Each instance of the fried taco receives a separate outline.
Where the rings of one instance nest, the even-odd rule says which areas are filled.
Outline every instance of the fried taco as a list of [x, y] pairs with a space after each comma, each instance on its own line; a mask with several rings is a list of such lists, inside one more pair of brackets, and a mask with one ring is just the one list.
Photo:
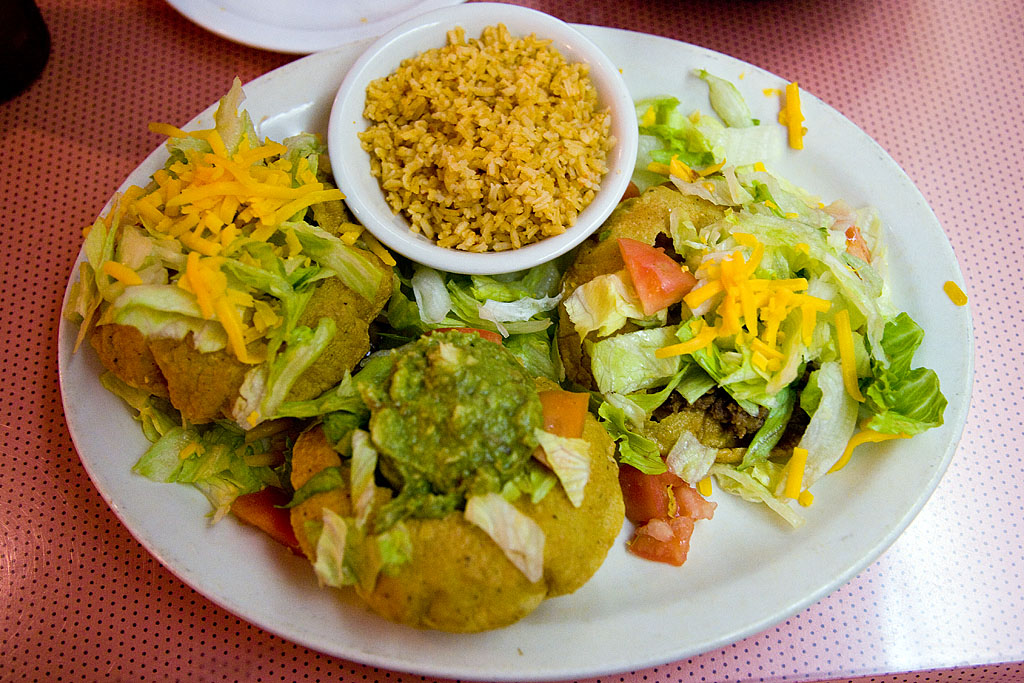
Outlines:
[[300, 545], [322, 583], [339, 588], [351, 587], [372, 610], [391, 620], [417, 627], [467, 633], [509, 625], [533, 611], [545, 598], [572, 593], [598, 570], [623, 524], [623, 505], [612, 440], [587, 409], [587, 395], [567, 393], [548, 380], [533, 378], [506, 348], [473, 332], [435, 332], [368, 361], [353, 377], [348, 392], [359, 397], [348, 410], [330, 414], [300, 437], [292, 452], [291, 482], [295, 490], [290, 517]]
[[189, 425], [228, 419], [246, 430], [276, 416], [284, 404], [312, 399], [338, 383], [370, 349], [368, 326], [388, 300], [392, 287], [391, 258], [348, 217], [341, 192], [333, 187], [325, 147], [317, 136], [303, 133], [280, 142], [259, 139], [248, 113], [237, 109], [244, 96], [238, 80], [219, 104], [212, 129], [187, 132], [159, 123], [152, 130], [167, 135], [168, 160], [145, 187], [132, 186], [115, 198], [108, 213], [88, 229], [84, 249], [85, 257], [64, 314], [80, 325], [79, 344], [87, 339], [108, 371], [131, 390], [167, 399]]

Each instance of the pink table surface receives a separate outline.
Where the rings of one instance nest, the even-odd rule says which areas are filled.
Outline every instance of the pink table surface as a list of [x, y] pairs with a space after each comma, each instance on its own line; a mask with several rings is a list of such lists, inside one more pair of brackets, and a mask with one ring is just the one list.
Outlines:
[[[630, 29], [680, 39], [741, 58], [799, 83], [859, 125], [890, 153], [920, 188], [942, 223], [964, 272], [976, 331], [976, 376], [969, 420], [950, 470], [915, 521], [887, 552], [849, 583], [782, 623], [724, 649], [603, 681], [865, 680], [876, 681], [1024, 681], [1024, 542], [1022, 536], [1021, 412], [1024, 407], [1024, 294], [1019, 273], [1024, 257], [1024, 11], [1019, 0], [694, 1], [530, 0], [522, 3], [569, 21]], [[85, 226], [124, 178], [161, 140], [145, 130], [150, 120], [184, 123], [218, 97], [236, 74], [245, 82], [296, 58], [230, 43], [197, 27], [158, 0], [40, 0], [53, 40], [52, 57], [42, 77], [24, 94], [0, 106], [0, 229], [3, 397], [0, 401], [0, 680], [7, 681], [413, 681], [420, 676], [374, 669], [307, 650], [233, 617], [177, 580], [132, 538], [93, 488], [76, 455], [65, 425], [57, 386], [56, 337], [60, 299]]]

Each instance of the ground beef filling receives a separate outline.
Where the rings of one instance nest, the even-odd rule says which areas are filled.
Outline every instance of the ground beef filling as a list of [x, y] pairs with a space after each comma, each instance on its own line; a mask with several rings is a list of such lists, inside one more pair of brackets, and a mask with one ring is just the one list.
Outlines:
[[[757, 416], [752, 415], [745, 410], [723, 389], [717, 388], [708, 392], [692, 403], [688, 403], [684, 398], [674, 391], [668, 400], [653, 412], [652, 419], [659, 423], [667, 417], [687, 410], [702, 412], [707, 420], [718, 425], [720, 434], [735, 443], [735, 447], [746, 447], [767, 419], [768, 410], [762, 406]], [[791, 452], [792, 448], [797, 445], [805, 430], [809, 419], [808, 415], [797, 405], [784, 433], [773, 450], [775, 452]]]

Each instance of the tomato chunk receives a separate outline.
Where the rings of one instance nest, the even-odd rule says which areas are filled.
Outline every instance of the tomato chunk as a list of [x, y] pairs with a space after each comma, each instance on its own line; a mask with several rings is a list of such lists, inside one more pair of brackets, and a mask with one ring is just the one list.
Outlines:
[[673, 487], [686, 484], [683, 480], [670, 472], [654, 475], [646, 474], [629, 465], [621, 465], [619, 471], [619, 481], [623, 494], [626, 517], [633, 523], [642, 524], [656, 518], [668, 517], [675, 507], [670, 501], [670, 496], [674, 497]]
[[633, 538], [628, 544], [628, 549], [639, 557], [680, 567], [686, 560], [694, 527], [694, 521], [688, 517], [674, 517], [667, 519], [654, 519], [638, 528]]
[[686, 559], [695, 521], [703, 519], [711, 519], [717, 504], [704, 498], [697, 490], [675, 474], [668, 472], [655, 475], [646, 474], [628, 465], [621, 465], [619, 471], [619, 480], [624, 500], [626, 517], [635, 524], [639, 525], [627, 546], [630, 552], [645, 559], [681, 566]]
[[857, 226], [852, 226], [845, 231], [846, 241], [846, 251], [851, 255], [867, 263], [871, 262], [871, 254], [860, 230]]
[[585, 419], [588, 411], [589, 395], [585, 393], [579, 393], [556, 389], [539, 391], [538, 395], [542, 406], [544, 426], [544, 430], [555, 435], [570, 438], [582, 438]]
[[718, 504], [705, 498], [693, 487], [684, 483], [683, 485], [674, 487], [673, 490], [679, 515], [696, 520], [711, 519]]
[[629, 238], [619, 238], [618, 242], [621, 254], [634, 285], [645, 315], [652, 315], [672, 304], [681, 301], [696, 283], [696, 279], [682, 264], [678, 263], [660, 249]]
[[639, 188], [634, 182], [630, 181], [620, 200], [621, 201], [637, 197], [641, 195]]
[[494, 331], [469, 327], [446, 327], [434, 329], [426, 333], [454, 331], [465, 333], [475, 333], [484, 339], [498, 344], [502, 344], [502, 338], [500, 334]]
[[231, 511], [241, 521], [262, 530], [275, 540], [289, 548], [296, 553], [301, 554], [301, 549], [290, 522], [290, 512], [282, 507], [289, 502], [288, 496], [279, 489], [268, 487], [256, 492], [238, 496], [232, 504]]

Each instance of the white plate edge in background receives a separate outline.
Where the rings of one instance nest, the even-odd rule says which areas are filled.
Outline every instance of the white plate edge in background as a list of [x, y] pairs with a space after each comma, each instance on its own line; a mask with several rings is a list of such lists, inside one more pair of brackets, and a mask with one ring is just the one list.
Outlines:
[[[378, 36], [418, 14], [437, 8], [461, 4], [464, 0], [302, 0], [165, 0], [178, 12], [197, 25], [228, 40], [253, 47], [291, 54], [306, 54], [331, 49], [367, 38]], [[311, 5], [320, 5], [317, 18], [308, 16], [315, 8]], [[360, 13], [361, 5], [373, 5], [370, 12]], [[374, 15], [373, 21], [365, 15]]]

